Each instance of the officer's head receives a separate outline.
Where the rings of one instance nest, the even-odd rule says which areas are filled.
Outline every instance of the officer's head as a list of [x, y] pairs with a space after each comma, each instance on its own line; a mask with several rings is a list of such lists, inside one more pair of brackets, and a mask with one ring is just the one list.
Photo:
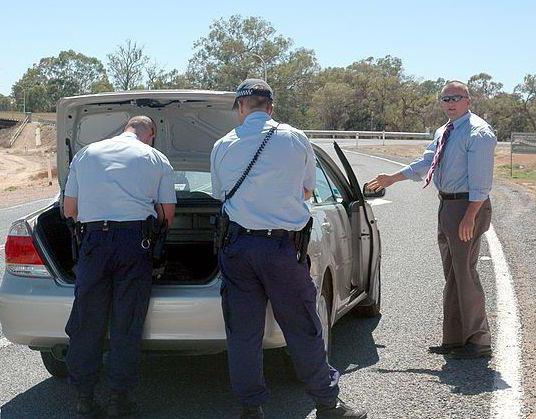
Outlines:
[[237, 110], [240, 123], [242, 123], [249, 114], [256, 111], [261, 111], [266, 112], [271, 115], [273, 111], [273, 90], [264, 80], [258, 79], [246, 79], [237, 88], [233, 109]]
[[130, 118], [127, 124], [124, 131], [127, 132], [131, 132], [135, 133], [139, 140], [148, 145], [153, 146], [154, 141], [156, 134], [156, 125], [150, 117], [141, 115]]

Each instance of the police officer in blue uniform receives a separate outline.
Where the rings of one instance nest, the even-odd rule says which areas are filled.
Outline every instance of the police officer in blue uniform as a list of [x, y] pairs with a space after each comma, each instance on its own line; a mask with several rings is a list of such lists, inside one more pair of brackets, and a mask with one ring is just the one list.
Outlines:
[[93, 395], [102, 361], [102, 346], [109, 322], [110, 343], [108, 381], [111, 392], [107, 412], [109, 416], [120, 416], [137, 412], [137, 404], [129, 399], [129, 392], [137, 385], [142, 331], [150, 299], [152, 279], [152, 262], [150, 226], [151, 216], [170, 226], [173, 220], [176, 200], [173, 180], [174, 172], [167, 158], [153, 147], [157, 127], [148, 116], [135, 116], [129, 120], [123, 133], [119, 136], [90, 144], [78, 152], [72, 161], [65, 189], [64, 216], [77, 220], [77, 233], [82, 236], [76, 275], [75, 298], [66, 331], [70, 339], [67, 360], [70, 381], [78, 390], [77, 413], [81, 416], [95, 416], [101, 413]]
[[[316, 288], [309, 274], [307, 262], [298, 261], [294, 237], [310, 220], [310, 211], [306, 202], [312, 195], [315, 185], [315, 156], [306, 134], [286, 124], [279, 124], [271, 118], [273, 107], [273, 91], [265, 81], [257, 79], [247, 79], [237, 88], [235, 104], [241, 125], [216, 142], [211, 155], [212, 192], [214, 197], [223, 201], [223, 208], [231, 222], [219, 253], [222, 273], [222, 305], [226, 327], [231, 386], [242, 406], [241, 418], [264, 418], [262, 405], [269, 397], [263, 375], [262, 347], [267, 301], [270, 300], [275, 317], [283, 332], [298, 376], [305, 384], [307, 393], [312, 397], [316, 404], [318, 418], [339, 417], [366, 418], [366, 411], [352, 408], [338, 399], [339, 387], [339, 372], [328, 364], [322, 334], [321, 324], [316, 309]], [[231, 192], [249, 165], [250, 170], [234, 194], [229, 198]], [[252, 164], [253, 155], [258, 156]]]

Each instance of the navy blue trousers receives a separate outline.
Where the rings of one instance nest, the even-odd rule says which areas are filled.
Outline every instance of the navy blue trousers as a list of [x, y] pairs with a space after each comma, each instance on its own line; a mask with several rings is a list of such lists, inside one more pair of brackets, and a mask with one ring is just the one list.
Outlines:
[[75, 285], [75, 298], [70, 317], [66, 326], [66, 332], [70, 338], [68, 351], [66, 359], [71, 383], [81, 391], [92, 391], [97, 382], [102, 361], [103, 345], [109, 323], [110, 344], [108, 382], [111, 389], [120, 392], [129, 391], [138, 383], [139, 375], [140, 347], [143, 327], [150, 299], [152, 276], [152, 263], [150, 251], [141, 247], [142, 234], [140, 230], [118, 229], [106, 231], [93, 231], [85, 234], [81, 245]]
[[243, 406], [255, 406], [264, 403], [269, 396], [264, 377], [262, 346], [265, 323], [267, 300], [271, 302], [275, 318], [282, 330], [299, 379], [305, 383], [307, 393], [318, 403], [330, 404], [335, 401], [339, 391], [338, 382], [340, 373], [328, 364], [324, 344], [321, 325], [316, 308], [316, 288], [310, 276], [307, 264], [297, 263], [295, 245], [288, 237], [278, 238], [232, 234], [230, 242], [220, 254], [220, 261], [223, 277], [221, 293], [228, 345], [228, 353], [231, 387]]

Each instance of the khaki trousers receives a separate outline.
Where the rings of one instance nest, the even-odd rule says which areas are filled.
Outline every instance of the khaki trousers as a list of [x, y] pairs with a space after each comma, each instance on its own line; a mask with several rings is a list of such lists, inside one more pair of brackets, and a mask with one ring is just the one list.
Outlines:
[[482, 345], [491, 345], [490, 331], [485, 309], [485, 296], [476, 267], [478, 259], [482, 234], [489, 229], [491, 218], [491, 204], [489, 198], [484, 202], [476, 216], [474, 235], [473, 239], [467, 242], [461, 241], [458, 235], [458, 228], [469, 204], [469, 200], [445, 200], [441, 199], [438, 215], [438, 242], [443, 264], [444, 274], [446, 280], [443, 295], [443, 344], [465, 344], [469, 342]]

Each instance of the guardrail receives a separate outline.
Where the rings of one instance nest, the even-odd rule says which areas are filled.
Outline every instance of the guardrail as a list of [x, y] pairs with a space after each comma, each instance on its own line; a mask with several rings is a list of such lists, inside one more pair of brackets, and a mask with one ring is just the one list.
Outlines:
[[387, 139], [415, 139], [428, 140], [432, 139], [432, 134], [428, 132], [403, 132], [381, 131], [348, 131], [326, 130], [303, 130], [310, 138], [352, 138], [357, 140], [363, 138], [376, 138], [384, 140]]

